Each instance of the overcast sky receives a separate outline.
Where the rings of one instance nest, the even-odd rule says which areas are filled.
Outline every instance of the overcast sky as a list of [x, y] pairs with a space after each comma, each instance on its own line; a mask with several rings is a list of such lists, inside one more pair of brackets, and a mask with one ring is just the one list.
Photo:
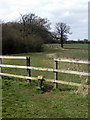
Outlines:
[[88, 38], [88, 0], [0, 0], [0, 19], [6, 21], [4, 22], [10, 21], [19, 20], [17, 19], [21, 16], [19, 15], [22, 14], [35, 13], [35, 15], [40, 16], [42, 18], [48, 18], [52, 24], [52, 28], [54, 29], [55, 23], [59, 22], [63, 22], [69, 24], [71, 28], [71, 31], [73, 34], [69, 36], [69, 39], [71, 39], [75, 40]]

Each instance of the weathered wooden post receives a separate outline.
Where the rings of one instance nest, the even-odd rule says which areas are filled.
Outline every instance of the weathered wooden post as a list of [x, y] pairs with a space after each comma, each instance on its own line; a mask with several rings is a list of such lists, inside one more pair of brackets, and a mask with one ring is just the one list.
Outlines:
[[[28, 56], [26, 57], [27, 69], [27, 76], [30, 77], [31, 77], [31, 70], [27, 68], [30, 67], [30, 57]], [[30, 86], [31, 84], [31, 80], [29, 79], [26, 80], [29, 81]]]
[[[58, 88], [58, 83], [55, 82], [55, 80], [58, 80], [58, 72], [56, 71], [54, 71], [54, 87], [55, 89]], [[53, 65], [54, 70], [58, 70], [58, 62], [55, 58], [54, 63], [54, 67]]]
[[44, 82], [44, 77], [41, 75], [39, 76], [38, 77], [38, 89], [41, 89], [42, 88], [43, 80]]

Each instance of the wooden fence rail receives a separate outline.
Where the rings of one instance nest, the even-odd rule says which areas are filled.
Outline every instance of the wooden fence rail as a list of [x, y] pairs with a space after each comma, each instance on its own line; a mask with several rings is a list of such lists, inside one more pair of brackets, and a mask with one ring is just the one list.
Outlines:
[[24, 56], [0, 56], [0, 58], [9, 59], [28, 59]]
[[[79, 83], [68, 82], [59, 80], [48, 79], [44, 78], [45, 81], [58, 83], [63, 84], [75, 86], [81, 86], [81, 84]], [[38, 77], [30, 77], [18, 75], [10, 74], [4, 73], [0, 73], [1, 76], [13, 77], [27, 79], [34, 80], [38, 80]], [[88, 87], [88, 85], [85, 85], [85, 87]]]
[[85, 76], [90, 76], [90, 73], [80, 72], [67, 70], [60, 70], [56, 68], [55, 69], [49, 68], [33, 67], [31, 65], [30, 67], [28, 66], [22, 66], [12, 65], [8, 65], [0, 64], [0, 67], [13, 68], [27, 69], [36, 70], [45, 71], [54, 72], [58, 72], [70, 74], [73, 74]]
[[90, 62], [88, 61], [82, 61], [69, 59], [54, 59], [55, 61], [62, 62], [66, 62], [77, 63], [90, 64]]
[[[79, 61], [64, 59], [54, 59], [54, 63], [53, 68], [48, 68], [34, 67], [30, 66], [30, 57], [25, 57], [21, 56], [17, 57], [19, 56], [0, 56], [0, 67], [1, 69], [2, 67], [11, 68], [15, 68], [26, 69], [27, 71], [27, 76], [16, 75], [4, 73], [3, 74], [0, 68], [0, 71], [0, 76], [5, 76], [14, 77], [26, 79], [30, 82], [28, 83], [31, 83], [31, 80], [39, 80], [39, 78], [37, 77], [31, 77], [31, 70], [36, 70], [45, 71], [54, 72], [54, 79], [46, 79], [44, 78], [45, 81], [53, 82], [54, 84], [54, 88], [58, 88], [58, 83], [70, 85], [75, 86], [80, 86], [81, 84], [70, 82], [69, 82], [58, 80], [58, 72], [70, 74], [73, 74], [86, 76], [90, 76], [90, 73], [80, 72], [75, 71], [61, 70], [58, 69], [58, 62], [70, 62], [79, 63], [90, 64], [90, 62], [86, 61]], [[26, 61], [26, 66], [11, 65], [6, 65], [2, 64], [2, 58], [5, 59], [25, 59]], [[87, 86], [86, 84], [85, 86]]]

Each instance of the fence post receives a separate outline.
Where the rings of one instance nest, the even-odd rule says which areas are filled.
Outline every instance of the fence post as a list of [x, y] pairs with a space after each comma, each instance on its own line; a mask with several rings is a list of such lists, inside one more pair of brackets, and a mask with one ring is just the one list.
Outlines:
[[[58, 83], [55, 82], [55, 80], [58, 80], [58, 72], [54, 71], [54, 87], [55, 89], [58, 88]], [[53, 65], [54, 70], [57, 69], [58, 69], [58, 61], [56, 60], [54, 60], [54, 67]]]
[[[2, 64], [2, 58], [0, 58], [0, 64]], [[2, 73], [2, 67], [0, 67], [0, 73]], [[0, 79], [2, 79], [2, 76], [0, 76]]]
[[[26, 60], [27, 67], [30, 66], [30, 57], [28, 56], [27, 55]], [[31, 77], [31, 70], [27, 68], [27, 76], [30, 77]], [[30, 86], [31, 84], [31, 80], [29, 79], [26, 80], [29, 81]]]
[[38, 89], [41, 89], [42, 88], [43, 80], [44, 82], [44, 77], [41, 75], [39, 76], [38, 77]]

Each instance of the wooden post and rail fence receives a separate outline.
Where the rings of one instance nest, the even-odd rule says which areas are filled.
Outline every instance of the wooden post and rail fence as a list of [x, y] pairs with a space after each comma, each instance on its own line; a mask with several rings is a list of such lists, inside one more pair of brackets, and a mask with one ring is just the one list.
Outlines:
[[[26, 79], [30, 82], [28, 83], [31, 84], [31, 80], [38, 80], [38, 85], [41, 89], [43, 80], [45, 81], [52, 82], [54, 83], [54, 88], [58, 88], [58, 83], [63, 84], [75, 86], [79, 86], [82, 84], [70, 82], [59, 80], [58, 79], [58, 72], [63, 73], [72, 74], [84, 76], [90, 76], [90, 73], [81, 72], [66, 70], [62, 70], [58, 69], [58, 62], [68, 62], [77, 63], [90, 64], [90, 62], [86, 61], [80, 61], [65, 59], [54, 59], [54, 61], [53, 68], [46, 68], [36, 67], [32, 67], [30, 64], [30, 58], [28, 55], [27, 57], [21, 56], [0, 56], [0, 77], [3, 76], [13, 77]], [[27, 75], [25, 76], [11, 74], [5, 73], [2, 72], [2, 69], [3, 67], [8, 68], [15, 68], [26, 69], [27, 71]], [[45, 79], [42, 75], [37, 77], [31, 77], [31, 70], [35, 70], [44, 71], [53, 72], [54, 74], [54, 79]], [[26, 66], [12, 65], [10, 65], [2, 64], [2, 59], [22, 59], [26, 60]], [[87, 87], [88, 87], [88, 85], [84, 85]]]

